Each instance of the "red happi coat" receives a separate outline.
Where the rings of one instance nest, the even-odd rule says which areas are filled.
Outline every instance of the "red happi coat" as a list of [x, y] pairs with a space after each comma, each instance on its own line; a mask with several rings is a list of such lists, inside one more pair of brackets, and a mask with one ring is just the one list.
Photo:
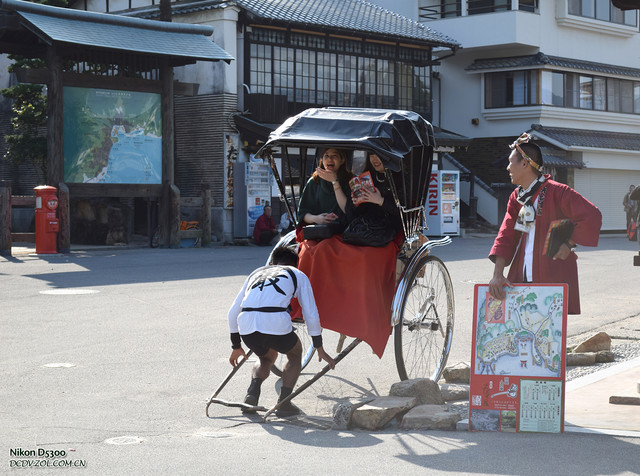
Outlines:
[[[580, 304], [577, 265], [577, 255], [573, 253], [565, 260], [555, 260], [542, 254], [550, 223], [555, 220], [568, 218], [576, 225], [570, 240], [584, 246], [597, 246], [602, 220], [602, 215], [598, 208], [569, 186], [550, 180], [549, 175], [545, 175], [546, 179], [532, 199], [532, 203], [538, 198], [535, 223], [535, 235], [533, 253], [532, 275], [534, 283], [567, 283], [569, 288], [568, 305], [568, 314], [580, 314]], [[510, 266], [507, 279], [513, 283], [523, 283], [524, 245], [523, 233], [515, 230], [514, 226], [522, 205], [517, 200], [517, 190], [514, 190], [509, 199], [505, 216], [489, 256], [493, 262], [496, 256], [502, 256]]]

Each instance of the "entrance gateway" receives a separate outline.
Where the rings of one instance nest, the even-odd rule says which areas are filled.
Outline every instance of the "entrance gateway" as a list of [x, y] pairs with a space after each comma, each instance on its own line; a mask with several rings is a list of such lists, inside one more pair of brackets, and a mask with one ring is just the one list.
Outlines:
[[[46, 61], [46, 68], [20, 70], [17, 75], [20, 82], [46, 85], [48, 105], [47, 162], [47, 184], [59, 189], [59, 224], [58, 251], [67, 252], [70, 247], [70, 199], [77, 197], [143, 198], [158, 201], [158, 222], [162, 246], [179, 245], [179, 192], [174, 181], [174, 95], [193, 95], [194, 85], [174, 82], [172, 68], [202, 61], [230, 61], [235, 59], [211, 40], [213, 27], [141, 19], [48, 6], [19, 0], [0, 0], [1, 33], [3, 37], [0, 53], [13, 54]], [[90, 128], [89, 136], [70, 133], [81, 124]], [[101, 105], [108, 107], [106, 117], [96, 114]], [[85, 122], [87, 113], [94, 124]]]

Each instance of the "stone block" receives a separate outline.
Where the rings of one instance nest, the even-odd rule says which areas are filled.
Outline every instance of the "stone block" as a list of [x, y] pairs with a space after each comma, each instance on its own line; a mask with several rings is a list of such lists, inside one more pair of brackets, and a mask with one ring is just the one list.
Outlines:
[[468, 418], [464, 418], [456, 423], [456, 430], [459, 431], [469, 431], [469, 420]]
[[470, 383], [470, 364], [465, 362], [461, 362], [451, 366], [444, 369], [443, 376], [447, 383]]
[[368, 403], [354, 410], [351, 417], [351, 426], [372, 430], [378, 430], [384, 428], [390, 421], [408, 411], [416, 405], [416, 398], [412, 397], [396, 397], [388, 396], [386, 397], [379, 397]]
[[400, 427], [404, 429], [425, 430], [456, 430], [456, 424], [463, 418], [457, 413], [452, 413], [447, 411], [446, 406], [440, 405], [420, 405], [413, 408], [403, 416]]
[[606, 363], [613, 362], [615, 361], [615, 357], [613, 352], [611, 351], [599, 351], [597, 352], [596, 353], [596, 363]]
[[574, 350], [575, 353], [594, 352], [611, 349], [611, 339], [609, 335], [605, 332], [600, 332], [587, 339], [578, 345]]
[[352, 415], [355, 410], [365, 404], [373, 400], [374, 399], [368, 399], [354, 402], [350, 401], [346, 402], [338, 403], [333, 407], [333, 419], [331, 429], [336, 430], [345, 430], [350, 429]]
[[568, 353], [566, 363], [567, 366], [585, 366], [594, 365], [596, 362], [596, 353], [591, 352], [587, 353]]
[[440, 389], [444, 400], [448, 402], [450, 401], [469, 400], [469, 385], [463, 384], [450, 384], [446, 383], [440, 385]]
[[609, 401], [610, 404], [633, 405], [640, 405], [640, 397], [630, 396], [610, 396]]
[[406, 397], [415, 397], [418, 405], [427, 404], [442, 404], [445, 402], [438, 384], [429, 379], [424, 378], [420, 379], [411, 379], [395, 383], [390, 387], [389, 396]]

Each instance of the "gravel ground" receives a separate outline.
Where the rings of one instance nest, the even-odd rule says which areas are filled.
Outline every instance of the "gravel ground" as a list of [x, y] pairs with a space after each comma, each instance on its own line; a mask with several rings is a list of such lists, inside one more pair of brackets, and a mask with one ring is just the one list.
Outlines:
[[566, 382], [595, 372], [596, 372], [626, 361], [633, 359], [640, 356], [640, 340], [631, 340], [629, 341], [618, 341], [621, 343], [612, 343], [611, 347], [611, 351], [613, 351], [615, 359], [614, 362], [606, 363], [600, 363], [589, 366], [583, 366], [567, 367], [566, 374]]
[[[570, 381], [575, 379], [607, 368], [635, 358], [640, 357], [640, 340], [616, 340], [612, 342], [611, 351], [613, 351], [615, 358], [614, 362], [606, 363], [600, 363], [588, 366], [581, 366], [567, 367], [566, 372], [566, 381]], [[450, 412], [458, 412], [464, 419], [468, 418], [469, 404], [468, 398], [466, 400], [446, 402]]]

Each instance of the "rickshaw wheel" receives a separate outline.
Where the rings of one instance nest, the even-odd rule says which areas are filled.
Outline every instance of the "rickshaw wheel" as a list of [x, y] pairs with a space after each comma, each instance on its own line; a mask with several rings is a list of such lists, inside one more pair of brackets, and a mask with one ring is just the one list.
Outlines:
[[411, 269], [407, 270], [405, 286], [397, 288], [404, 294], [399, 301], [401, 308], [397, 311], [400, 318], [394, 330], [395, 358], [400, 379], [429, 378], [434, 381], [438, 381], [446, 365], [453, 337], [454, 309], [453, 287], [447, 268], [441, 260], [425, 253], [410, 265]]
[[[292, 323], [294, 332], [296, 333], [301, 342], [303, 351], [301, 365], [301, 369], [305, 368], [311, 360], [315, 352], [315, 348], [313, 347], [312, 340], [306, 329], [306, 325], [302, 319], [294, 319]], [[282, 371], [287, 360], [286, 355], [280, 354], [271, 369], [272, 373], [278, 377], [282, 377]]]
[[[301, 342], [303, 350], [301, 365], [301, 369], [303, 369], [307, 366], [315, 352], [315, 348], [313, 347], [312, 340], [306, 330], [306, 325], [302, 319], [294, 319], [292, 322], [293, 328]], [[295, 229], [282, 237], [274, 247], [269, 256], [266, 263], [267, 265], [271, 263], [273, 252], [276, 249], [280, 247], [292, 245], [296, 242], [296, 238]], [[279, 354], [278, 358], [271, 369], [272, 373], [278, 377], [282, 376], [282, 370], [287, 360], [285, 355]]]

